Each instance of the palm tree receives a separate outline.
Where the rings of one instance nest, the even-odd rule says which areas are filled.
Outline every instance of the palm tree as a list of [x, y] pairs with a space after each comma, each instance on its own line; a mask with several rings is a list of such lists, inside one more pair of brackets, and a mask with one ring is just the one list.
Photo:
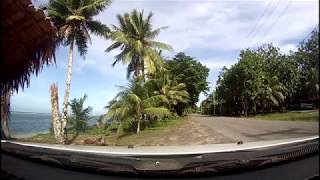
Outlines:
[[283, 94], [284, 89], [283, 85], [279, 82], [277, 77], [275, 76], [273, 76], [273, 77], [269, 79], [267, 78], [263, 79], [264, 83], [263, 87], [258, 90], [258, 94], [260, 95], [260, 103], [262, 106], [263, 110], [270, 107], [270, 104], [277, 107], [281, 106], [281, 105], [284, 101], [286, 97]]
[[112, 99], [112, 100], [108, 102], [108, 104], [103, 108], [107, 109], [111, 107], [111, 106], [117, 102], [117, 100], [116, 99]]
[[[66, 85], [62, 114], [61, 123], [61, 134], [56, 136], [62, 136], [59, 141], [64, 144], [67, 138], [65, 129], [66, 125], [67, 112], [70, 89], [72, 73], [73, 55], [73, 51], [74, 45], [76, 45], [81, 56], [85, 56], [87, 52], [87, 43], [91, 41], [89, 32], [93, 33], [100, 36], [107, 37], [107, 34], [109, 31], [108, 27], [96, 20], [91, 19], [104, 10], [106, 6], [110, 5], [111, 0], [50, 0], [48, 8], [48, 15], [53, 23], [57, 28], [61, 43], [66, 46], [69, 46], [69, 54]], [[53, 117], [53, 119], [58, 119], [58, 117]], [[57, 108], [56, 106], [51, 108]]]
[[161, 32], [159, 31], [167, 27], [161, 27], [154, 30], [152, 28], [151, 19], [153, 15], [151, 12], [145, 19], [142, 12], [138, 12], [137, 10], [133, 10], [130, 14], [126, 12], [123, 16], [121, 15], [116, 16], [118, 17], [119, 27], [113, 25], [114, 31], [111, 36], [112, 40], [116, 41], [106, 49], [106, 53], [118, 48], [122, 51], [117, 55], [115, 56], [115, 60], [113, 66], [121, 61], [124, 64], [128, 64], [127, 71], [127, 77], [128, 79], [133, 71], [136, 77], [140, 75], [145, 75], [145, 69], [147, 69], [149, 73], [155, 72], [156, 68], [163, 65], [163, 61], [159, 54], [156, 50], [159, 49], [168, 50], [172, 51], [172, 47], [164, 43], [152, 40]]
[[186, 90], [186, 85], [183, 83], [177, 83], [173, 80], [170, 79], [168, 71], [164, 70], [158, 71], [154, 75], [150, 77], [149, 81], [145, 82], [147, 87], [148, 85], [158, 93], [156, 94], [164, 95], [168, 100], [168, 107], [169, 109], [175, 111], [172, 107], [178, 104], [179, 102], [184, 103], [188, 103], [190, 98], [189, 94]]
[[92, 109], [90, 106], [86, 108], [83, 107], [84, 103], [87, 98], [86, 94], [85, 96], [79, 99], [74, 98], [69, 104], [71, 108], [72, 114], [72, 115], [70, 118], [71, 122], [69, 123], [72, 125], [76, 132], [76, 136], [80, 133], [78, 132], [84, 131], [88, 125], [87, 121], [90, 119], [90, 114], [92, 110]]
[[118, 130], [126, 123], [135, 122], [137, 126], [137, 135], [140, 131], [140, 124], [143, 119], [147, 116], [156, 116], [161, 118], [170, 114], [170, 111], [162, 105], [169, 103], [167, 99], [164, 95], [154, 95], [148, 91], [148, 89], [145, 85], [143, 81], [143, 76], [138, 77], [130, 80], [128, 87], [121, 87], [122, 90], [116, 95], [117, 101], [112, 104], [107, 113], [106, 117], [115, 120], [119, 122], [119, 126]]

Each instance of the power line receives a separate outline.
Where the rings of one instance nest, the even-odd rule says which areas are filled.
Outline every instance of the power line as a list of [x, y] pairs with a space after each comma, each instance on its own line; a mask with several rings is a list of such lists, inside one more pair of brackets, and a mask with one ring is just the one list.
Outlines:
[[295, 51], [299, 46], [301, 44], [314, 32], [314, 30], [319, 28], [319, 26], [316, 26], [312, 31], [307, 34], [307, 36], [305, 36], [303, 40], [299, 42], [297, 46], [295, 46], [295, 48], [291, 51]]
[[240, 47], [240, 49], [242, 49], [244, 44], [245, 40], [249, 38], [256, 29], [257, 28], [259, 23], [261, 20], [265, 15], [269, 8], [272, 3], [272, 1], [269, 1], [269, 2], [261, 15], [258, 19], [258, 20], [255, 24], [253, 28], [248, 34], [245, 39], [242, 43]]
[[307, 36], [300, 42], [303, 43], [314, 31], [315, 30], [317, 29], [318, 31], [319, 26], [316, 26], [312, 31], [307, 34]]
[[[274, 8], [270, 11], [269, 16], [267, 16], [267, 20], [264, 21], [260, 27], [261, 30], [262, 28], [265, 24], [270, 18], [279, 5], [280, 4], [280, 0], [278, 0], [277, 3]], [[255, 39], [255, 35], [258, 33], [256, 33], [253, 37], [248, 43], [248, 44], [252, 43], [250, 42]], [[259, 28], [258, 30], [255, 32], [259, 32]], [[253, 42], [255, 42], [254, 40]]]
[[[266, 35], [270, 33], [272, 30], [274, 26], [275, 26], [279, 19], [281, 19], [281, 18], [285, 13], [288, 9], [292, 2], [292, 0], [290, 0], [287, 4], [285, 8], [281, 11], [276, 19], [269, 27], [269, 28], [264, 35], [264, 37], [261, 41], [263, 42], [264, 39], [266, 39]], [[257, 41], [256, 43], [253, 44], [256, 45]]]

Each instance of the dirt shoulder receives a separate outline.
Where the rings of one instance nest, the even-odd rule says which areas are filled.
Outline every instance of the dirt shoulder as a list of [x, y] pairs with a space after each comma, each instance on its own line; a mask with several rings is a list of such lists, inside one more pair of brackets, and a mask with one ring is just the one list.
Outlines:
[[[223, 136], [220, 134], [215, 132], [203, 125], [198, 122], [192, 120], [189, 118], [183, 121], [185, 122], [179, 124], [175, 126], [169, 127], [165, 132], [159, 133], [155, 131], [147, 131], [143, 132], [138, 136], [135, 135], [130, 137], [124, 137], [124, 139], [127, 138], [124, 142], [130, 142], [129, 139], [131, 140], [131, 143], [140, 146], [159, 146], [182, 145], [195, 145], [206, 144], [227, 143], [232, 142], [232, 140]], [[120, 141], [117, 143], [124, 143]]]
[[[180, 122], [172, 124], [167, 127], [163, 129], [149, 129], [141, 131], [139, 135], [133, 134], [128, 135], [118, 138], [111, 136], [104, 138], [105, 145], [118, 146], [125, 146], [129, 145], [140, 146], [161, 146], [192, 145], [211, 144], [230, 143], [234, 141], [218, 133], [203, 125], [198, 122], [193, 120], [189, 117], [183, 120], [179, 120]], [[82, 140], [78, 140], [74, 143], [79, 144], [84, 144]]]
[[[80, 134], [71, 144], [78, 145], [85, 145], [83, 144], [92, 145], [119, 146], [126, 146], [130, 145], [139, 146], [163, 146], [190, 145], [213, 144], [228, 143], [235, 142], [231, 139], [226, 137], [219, 133], [214, 131], [198, 122], [191, 119], [191, 117], [186, 117], [179, 120], [169, 120], [167, 125], [161, 127], [149, 128], [141, 131], [139, 135], [133, 133], [119, 138], [114, 135], [112, 136], [105, 136], [102, 134], [94, 134], [90, 133]], [[23, 141], [35, 142], [44, 143], [55, 143], [55, 140], [52, 134], [41, 134], [30, 138], [20, 139]], [[72, 135], [69, 133], [69, 139], [72, 139]]]

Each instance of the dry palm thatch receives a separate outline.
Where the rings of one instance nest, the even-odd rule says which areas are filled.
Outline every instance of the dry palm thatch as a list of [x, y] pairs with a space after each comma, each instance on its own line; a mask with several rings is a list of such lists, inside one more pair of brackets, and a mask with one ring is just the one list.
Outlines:
[[30, 0], [2, 0], [1, 13], [2, 16], [1, 20], [2, 26], [1, 30], [2, 42], [2, 57], [0, 63], [1, 93], [2, 94], [11, 90], [16, 90], [20, 87], [24, 88], [25, 85], [29, 86], [30, 76], [32, 74], [37, 74], [42, 68], [44, 64], [49, 64], [55, 61], [54, 55], [56, 44], [56, 30], [42, 10], [36, 8], [32, 5]]
[[2, 0], [1, 13], [2, 17], [1, 20], [1, 35], [2, 55], [0, 64], [1, 112], [1, 132], [2, 138], [8, 138], [10, 137], [8, 125], [10, 102], [10, 96], [13, 91], [18, 91], [19, 87], [24, 88], [25, 83], [28, 87], [30, 79], [30, 75], [35, 73], [37, 75], [42, 68], [44, 64], [49, 64], [55, 61], [54, 55], [56, 46], [56, 29], [45, 15], [42, 10], [35, 8], [32, 4], [30, 0]]

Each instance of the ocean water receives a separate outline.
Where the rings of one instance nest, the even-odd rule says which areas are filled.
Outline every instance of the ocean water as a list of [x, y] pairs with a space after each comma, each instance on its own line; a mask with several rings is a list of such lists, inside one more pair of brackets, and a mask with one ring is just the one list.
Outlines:
[[[16, 138], [23, 137], [29, 137], [40, 133], [44, 133], [49, 132], [51, 125], [51, 114], [43, 113], [22, 112], [11, 112], [10, 115], [9, 126], [10, 132], [12, 137], [18, 137]], [[90, 126], [96, 123], [97, 118], [93, 118], [87, 122]]]

